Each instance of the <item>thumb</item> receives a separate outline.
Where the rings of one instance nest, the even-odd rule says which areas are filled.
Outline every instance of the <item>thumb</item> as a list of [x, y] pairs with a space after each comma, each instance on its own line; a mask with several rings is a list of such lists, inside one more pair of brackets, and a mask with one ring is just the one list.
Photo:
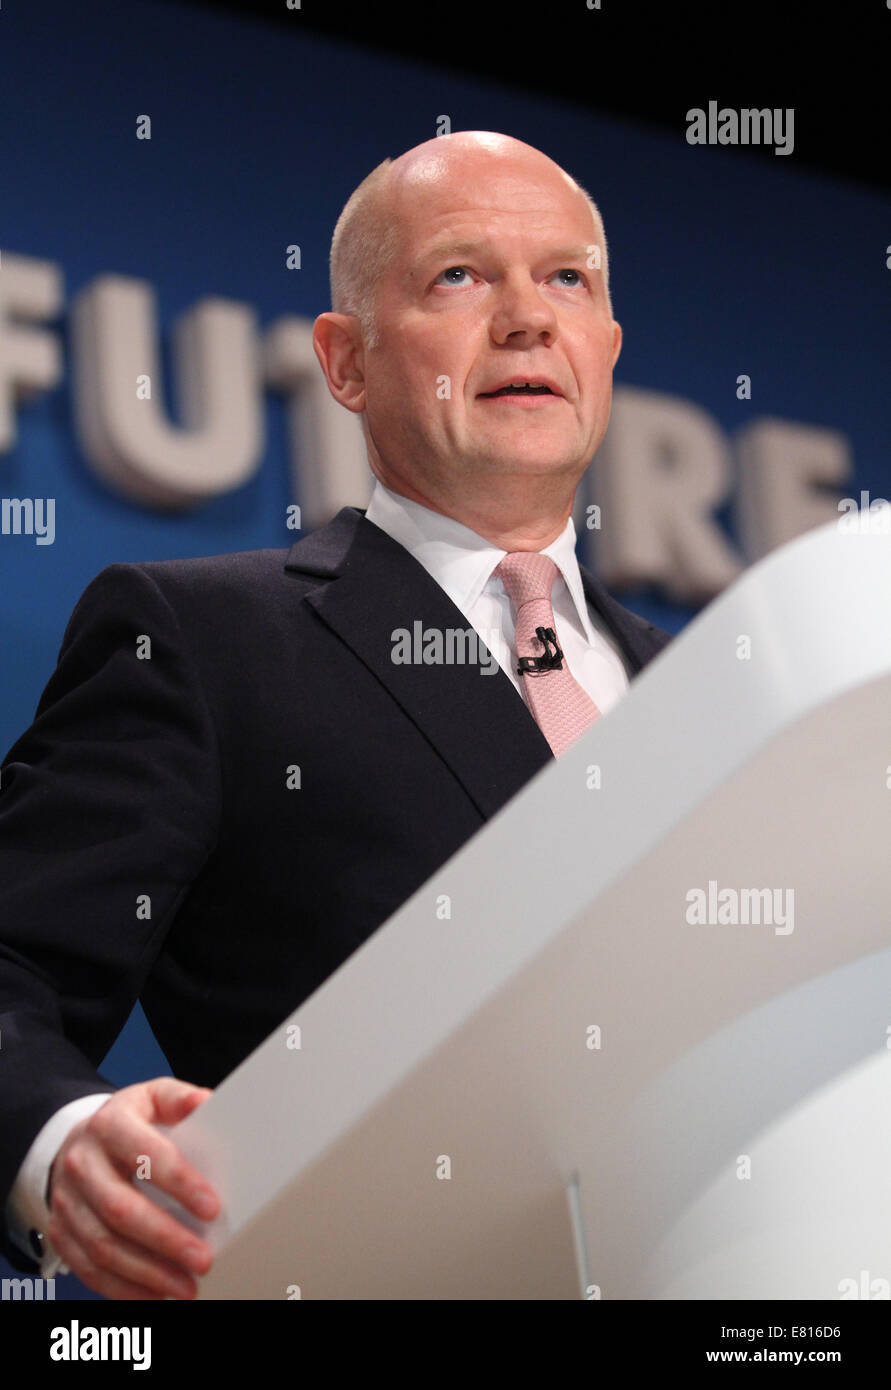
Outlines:
[[156, 1079], [148, 1083], [150, 1098], [154, 1109], [153, 1119], [155, 1123], [166, 1125], [174, 1125], [185, 1118], [214, 1093], [210, 1088], [197, 1086], [191, 1083], [168, 1077]]

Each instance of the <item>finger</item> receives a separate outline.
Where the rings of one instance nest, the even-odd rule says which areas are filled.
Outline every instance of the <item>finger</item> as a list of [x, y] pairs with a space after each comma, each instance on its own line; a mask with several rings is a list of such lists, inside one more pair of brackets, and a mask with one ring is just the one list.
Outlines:
[[188, 1161], [171, 1138], [129, 1110], [103, 1106], [88, 1120], [86, 1131], [128, 1175], [133, 1175], [144, 1166], [151, 1182], [172, 1196], [202, 1221], [212, 1220], [219, 1214], [221, 1203], [218, 1195], [202, 1173]]
[[52, 1218], [47, 1231], [55, 1248], [72, 1272], [90, 1288], [110, 1299], [119, 1300], [158, 1300], [161, 1296], [142, 1285], [132, 1283], [94, 1264], [77, 1240], [57, 1218]]
[[149, 1117], [156, 1123], [167, 1125], [174, 1125], [183, 1119], [213, 1094], [212, 1090], [170, 1077], [153, 1078], [144, 1088], [151, 1100], [154, 1107], [154, 1113]]
[[205, 1274], [213, 1261], [213, 1252], [209, 1244], [148, 1198], [116, 1168], [102, 1149], [95, 1145], [88, 1149], [81, 1145], [72, 1148], [62, 1161], [64, 1180], [58, 1195], [69, 1194], [87, 1206], [106, 1229], [131, 1242], [134, 1246], [179, 1268], [179, 1273]]
[[88, 1267], [92, 1279], [111, 1277], [128, 1286], [142, 1288], [156, 1297], [194, 1298], [197, 1291], [196, 1282], [182, 1270], [164, 1261], [155, 1259], [146, 1251], [119, 1234], [109, 1230], [77, 1193], [60, 1189], [48, 1232], [54, 1245], [77, 1273], [81, 1272], [64, 1252], [64, 1246], [76, 1247], [80, 1265]]

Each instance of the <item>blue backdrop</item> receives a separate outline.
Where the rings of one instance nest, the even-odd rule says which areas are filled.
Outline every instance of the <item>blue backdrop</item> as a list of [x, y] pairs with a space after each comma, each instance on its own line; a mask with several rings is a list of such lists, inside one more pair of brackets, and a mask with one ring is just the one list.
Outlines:
[[[142, 0], [95, 0], [81, 7], [45, 0], [38, 8], [3, 7], [0, 62], [0, 251], [57, 262], [64, 270], [67, 304], [85, 283], [108, 271], [151, 281], [157, 292], [161, 331], [201, 297], [213, 294], [253, 304], [263, 325], [288, 312], [315, 317], [328, 303], [327, 256], [333, 224], [352, 189], [379, 162], [435, 135], [438, 116], [449, 114], [453, 128], [505, 131], [544, 150], [585, 184], [603, 211], [609, 244], [613, 305], [625, 334], [615, 382], [678, 395], [708, 409], [728, 434], [760, 415], [821, 425], [849, 436], [856, 470], [844, 492], [891, 496], [889, 349], [891, 199], [796, 170], [794, 156], [753, 161], [742, 150], [690, 147], [681, 124], [675, 136], [592, 116], [589, 112], [314, 37], [305, 39], [295, 10], [293, 36], [257, 22]], [[55, 544], [43, 548], [26, 536], [0, 535], [0, 646], [3, 670], [0, 743], [5, 751], [31, 720], [75, 600], [105, 564], [291, 544], [284, 511], [292, 496], [283, 402], [266, 396], [267, 443], [261, 467], [249, 484], [181, 516], [164, 516], [116, 496], [90, 471], [73, 437], [67, 371], [59, 387], [17, 407], [17, 443], [0, 458], [0, 496], [57, 498]], [[102, 1068], [119, 1085], [168, 1071], [138, 1009]], [[676, 631], [691, 614], [646, 592], [625, 600]], [[752, 403], [736, 399], [736, 376], [751, 373], [758, 393]], [[283, 248], [293, 242], [303, 248], [300, 272], [286, 270]], [[135, 121], [142, 112], [152, 116], [152, 141], [135, 140]], [[57, 1297], [85, 1296], [76, 1280], [58, 1282]], [[57, 322], [67, 360], [67, 316]]]

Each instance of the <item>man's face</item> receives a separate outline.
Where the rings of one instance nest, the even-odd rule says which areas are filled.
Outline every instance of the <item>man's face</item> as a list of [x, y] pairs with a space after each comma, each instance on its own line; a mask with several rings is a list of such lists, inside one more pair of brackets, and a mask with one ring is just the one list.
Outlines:
[[[398, 187], [393, 209], [402, 227], [402, 248], [378, 288], [378, 347], [364, 354], [366, 424], [372, 465], [384, 482], [404, 480], [424, 495], [446, 496], [487, 475], [495, 486], [509, 475], [549, 475], [576, 484], [604, 435], [610, 412], [612, 369], [621, 345], [621, 331], [609, 312], [601, 271], [587, 265], [598, 237], [585, 199], [557, 170], [518, 160], [514, 168], [471, 155], [457, 174]], [[547, 379], [555, 394], [489, 396], [504, 383]]]

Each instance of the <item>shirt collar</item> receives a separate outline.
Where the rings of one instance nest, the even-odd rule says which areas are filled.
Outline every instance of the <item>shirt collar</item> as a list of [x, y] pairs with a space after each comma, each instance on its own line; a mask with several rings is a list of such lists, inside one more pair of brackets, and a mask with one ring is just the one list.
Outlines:
[[[365, 515], [411, 553], [445, 591], [459, 610], [467, 614], [485, 589], [495, 567], [507, 553], [458, 521], [393, 491], [377, 479]], [[594, 640], [580, 570], [575, 552], [576, 532], [571, 515], [562, 533], [541, 552], [551, 558], [557, 566], [566, 584], [582, 629], [590, 643]]]

